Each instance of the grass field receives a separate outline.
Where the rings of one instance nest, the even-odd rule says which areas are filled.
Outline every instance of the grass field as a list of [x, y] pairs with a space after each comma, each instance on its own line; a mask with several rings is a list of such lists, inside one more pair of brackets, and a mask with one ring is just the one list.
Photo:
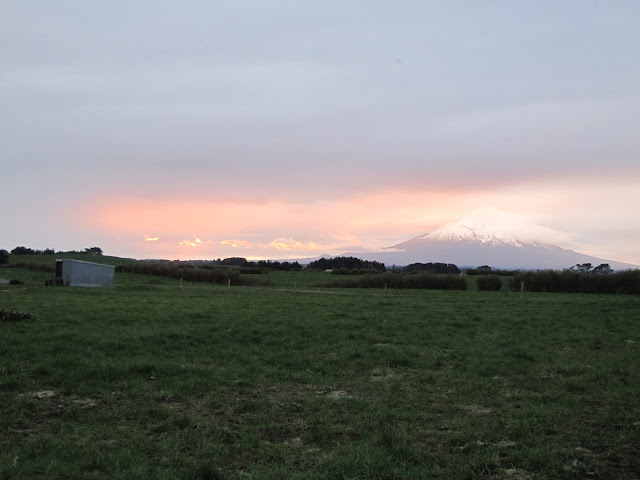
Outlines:
[[47, 288], [40, 285], [50, 274], [19, 269], [0, 269], [0, 278], [22, 278], [26, 285], [0, 286], [0, 310], [30, 313], [36, 319], [0, 323], [0, 478], [5, 479], [288, 479], [582, 479], [640, 479], [640, 297], [462, 291], [381, 291], [312, 289], [319, 280], [302, 272], [272, 272], [272, 288], [183, 285], [169, 279], [120, 274], [113, 289]]

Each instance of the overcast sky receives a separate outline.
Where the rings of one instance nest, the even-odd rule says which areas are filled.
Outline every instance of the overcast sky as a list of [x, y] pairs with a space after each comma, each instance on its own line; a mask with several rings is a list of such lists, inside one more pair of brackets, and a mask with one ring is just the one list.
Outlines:
[[545, 240], [608, 259], [640, 264], [640, 4], [635, 0], [491, 1], [161, 1], [24, 1], [0, 0], [0, 200], [4, 209], [0, 226], [0, 249], [19, 245], [60, 250], [99, 246], [108, 254], [140, 258], [291, 258], [389, 246], [479, 211], [500, 211], [537, 231], [553, 232]]

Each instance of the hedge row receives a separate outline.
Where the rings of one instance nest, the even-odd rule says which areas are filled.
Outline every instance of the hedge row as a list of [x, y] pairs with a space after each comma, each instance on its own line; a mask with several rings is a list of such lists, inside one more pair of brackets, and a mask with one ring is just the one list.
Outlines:
[[142, 262], [131, 264], [116, 266], [116, 272], [133, 273], [161, 276], [169, 278], [180, 279], [191, 282], [198, 282], [224, 284], [230, 283], [232, 285], [265, 286], [270, 284], [270, 279], [260, 279], [253, 277], [245, 277], [240, 275], [239, 269], [203, 269], [190, 267], [176, 266], [153, 263]]
[[383, 273], [378, 271], [373, 271], [370, 269], [357, 269], [339, 268], [335, 268], [331, 270], [331, 275], [363, 275], [368, 274], [375, 275]]
[[351, 288], [383, 288], [412, 289], [466, 290], [467, 288], [467, 281], [465, 277], [460, 275], [438, 274], [427, 273], [415, 275], [406, 275], [387, 272], [380, 274], [371, 274], [365, 275], [357, 279], [346, 279], [334, 280], [322, 285], [326, 287]]
[[567, 270], [563, 271], [544, 270], [535, 272], [519, 272], [511, 278], [511, 288], [519, 291], [524, 281], [524, 289], [531, 292], [591, 293], [604, 294], [608, 293], [621, 294], [640, 294], [640, 270], [630, 270], [607, 274], [580, 273]]
[[478, 290], [483, 291], [497, 291], [501, 290], [502, 286], [502, 280], [500, 276], [496, 275], [480, 275], [476, 279]]
[[2, 266], [2, 268], [19, 268], [45, 272], [51, 273], [55, 273], [56, 269], [55, 265], [51, 264], [35, 263], [18, 262], [14, 263], [7, 264]]

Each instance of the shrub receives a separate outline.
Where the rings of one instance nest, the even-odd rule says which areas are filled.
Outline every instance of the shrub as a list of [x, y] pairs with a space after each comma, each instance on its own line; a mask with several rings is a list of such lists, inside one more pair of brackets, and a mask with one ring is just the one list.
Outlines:
[[8, 251], [4, 249], [0, 249], [0, 264], [8, 264], [10, 255]]
[[478, 290], [483, 291], [497, 291], [501, 290], [502, 284], [502, 279], [497, 275], [482, 275], [477, 277], [476, 279]]

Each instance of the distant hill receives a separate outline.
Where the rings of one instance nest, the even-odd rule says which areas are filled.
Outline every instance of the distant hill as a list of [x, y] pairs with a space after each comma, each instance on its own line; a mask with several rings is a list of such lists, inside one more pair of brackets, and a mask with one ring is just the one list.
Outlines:
[[115, 266], [133, 263], [138, 260], [104, 255], [95, 255], [78, 253], [76, 254], [55, 254], [40, 254], [10, 255], [9, 260], [9, 264], [22, 263], [49, 264], [55, 264], [56, 260], [61, 259], [73, 259], [102, 264]]

